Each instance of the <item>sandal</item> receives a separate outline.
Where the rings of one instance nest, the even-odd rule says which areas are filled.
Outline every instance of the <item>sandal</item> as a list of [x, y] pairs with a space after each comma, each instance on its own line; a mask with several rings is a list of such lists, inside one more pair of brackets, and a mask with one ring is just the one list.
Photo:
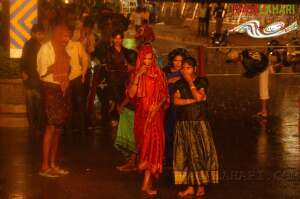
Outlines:
[[60, 175], [66, 175], [70, 173], [68, 170], [60, 168], [59, 166], [55, 166], [51, 168], [53, 169], [53, 171]]
[[57, 174], [59, 173], [55, 172], [52, 168], [50, 168], [44, 171], [41, 171], [40, 170], [39, 175], [43, 177], [56, 178], [61, 176]]

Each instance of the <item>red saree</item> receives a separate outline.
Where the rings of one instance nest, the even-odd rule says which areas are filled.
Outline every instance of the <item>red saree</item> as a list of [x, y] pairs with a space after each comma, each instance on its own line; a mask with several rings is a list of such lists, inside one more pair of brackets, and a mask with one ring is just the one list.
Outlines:
[[[139, 155], [139, 168], [142, 170], [149, 170], [153, 173], [162, 173], [162, 166], [164, 155], [164, 145], [165, 141], [164, 134], [164, 108], [168, 103], [168, 95], [166, 79], [163, 72], [156, 66], [156, 60], [153, 60], [152, 66], [147, 69], [147, 72], [142, 75], [139, 80], [137, 92], [135, 98], [136, 105], [135, 116], [134, 128], [135, 136], [136, 143]], [[150, 46], [142, 47], [139, 53], [137, 61], [136, 72], [140, 68], [144, 59], [145, 55], [149, 53], [153, 53], [151, 45]], [[151, 107], [160, 104], [165, 100], [164, 103], [154, 115], [150, 121]], [[134, 75], [137, 73], [133, 73], [133, 79]]]

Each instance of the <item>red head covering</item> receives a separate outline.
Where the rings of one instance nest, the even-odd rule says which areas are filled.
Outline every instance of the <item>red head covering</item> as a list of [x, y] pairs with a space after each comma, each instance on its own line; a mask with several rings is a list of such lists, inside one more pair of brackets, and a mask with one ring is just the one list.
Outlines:
[[[158, 76], [159, 76], [163, 75], [157, 65], [156, 58], [155, 58], [152, 46], [148, 44], [146, 44], [139, 49], [138, 55], [136, 63], [136, 71], [138, 71], [143, 64], [145, 58], [147, 54], [151, 53], [153, 56], [153, 58], [151, 66], [147, 69], [146, 73], [142, 75], [140, 80], [139, 83], [137, 91], [137, 97], [143, 97], [147, 94], [145, 94], [147, 86], [147, 82], [145, 80], [145, 76], [149, 76], [155, 78]], [[162, 76], [161, 78], [163, 78]]]

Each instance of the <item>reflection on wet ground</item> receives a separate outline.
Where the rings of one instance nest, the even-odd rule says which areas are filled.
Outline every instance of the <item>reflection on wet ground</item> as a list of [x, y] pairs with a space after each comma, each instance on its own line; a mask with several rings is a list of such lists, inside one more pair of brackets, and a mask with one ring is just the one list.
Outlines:
[[[209, 98], [210, 116], [221, 167], [221, 181], [219, 185], [209, 186], [205, 198], [218, 199], [230, 198], [243, 199], [265, 199], [269, 198], [278, 199], [295, 199], [300, 198], [300, 148], [298, 122], [298, 102], [300, 79], [295, 75], [282, 76], [272, 76], [271, 89], [271, 117], [263, 120], [255, 117], [259, 104], [257, 98], [257, 79], [244, 79], [238, 76], [221, 77], [217, 76], [210, 77]], [[141, 173], [120, 173], [115, 170], [115, 166], [122, 162], [122, 158], [112, 146], [111, 131], [100, 128], [82, 135], [75, 134], [63, 134], [61, 149], [61, 163], [71, 170], [71, 174], [65, 177], [57, 179], [40, 178], [37, 173], [40, 165], [41, 136], [33, 136], [24, 129], [1, 129], [0, 138], [0, 199], [116, 199], [120, 198], [125, 199], [146, 198], [139, 191], [142, 178]], [[173, 186], [170, 170], [165, 170], [164, 176], [158, 184], [160, 193], [156, 198], [169, 199], [176, 198], [176, 193], [180, 188]]]

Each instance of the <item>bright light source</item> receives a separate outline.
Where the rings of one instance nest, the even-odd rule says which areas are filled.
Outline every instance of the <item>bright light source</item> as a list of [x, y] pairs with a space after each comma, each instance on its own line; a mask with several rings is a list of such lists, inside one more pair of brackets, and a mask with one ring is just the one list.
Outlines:
[[68, 4], [69, 4], [69, 0], [65, 0], [65, 3]]

